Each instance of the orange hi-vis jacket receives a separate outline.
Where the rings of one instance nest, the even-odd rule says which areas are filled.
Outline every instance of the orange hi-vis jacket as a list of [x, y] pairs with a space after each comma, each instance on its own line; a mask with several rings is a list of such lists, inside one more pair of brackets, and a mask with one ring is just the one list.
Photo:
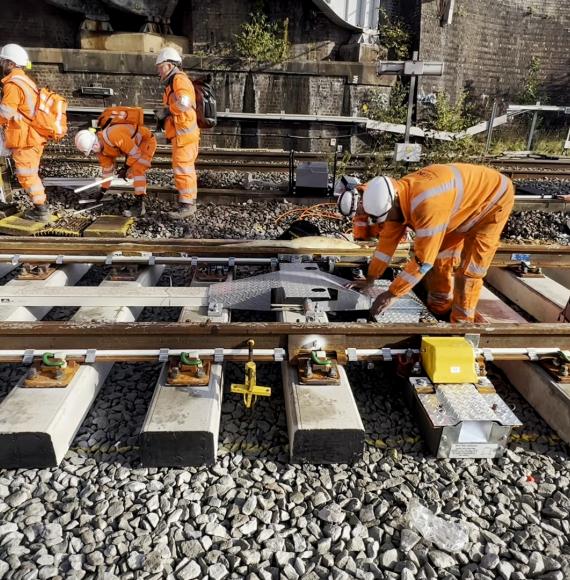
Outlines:
[[200, 136], [200, 130], [197, 125], [196, 104], [196, 97], [194, 87], [191, 81], [185, 73], [181, 71], [176, 73], [166, 86], [163, 96], [163, 105], [169, 108], [171, 115], [166, 118], [164, 127], [166, 137], [171, 141], [176, 141], [176, 145], [182, 146], [199, 142]]
[[[477, 235], [478, 224], [497, 211], [510, 213], [514, 202], [514, 190], [509, 179], [495, 170], [484, 166], [457, 163], [448, 165], [432, 165], [404, 177], [395, 183], [404, 222], [386, 221], [382, 231], [368, 271], [370, 277], [379, 277], [387, 268], [407, 226], [415, 231], [414, 256], [392, 283], [389, 290], [394, 296], [403, 296], [411, 290], [433, 266], [446, 235], [452, 234], [459, 239]], [[464, 274], [482, 278], [487, 271], [478, 271], [477, 265], [473, 265], [475, 272]], [[504, 220], [497, 231], [491, 232], [498, 243]], [[494, 255], [496, 247], [486, 250]]]
[[19, 68], [15, 68], [1, 80], [3, 87], [0, 108], [0, 125], [5, 126], [5, 146], [10, 149], [16, 149], [29, 147], [42, 146], [46, 143], [46, 139], [30, 126], [25, 117], [32, 118], [35, 111], [38, 90], [36, 84]]
[[[146, 190], [146, 181], [143, 176], [150, 167], [157, 145], [156, 139], [150, 130], [142, 126], [137, 127], [130, 124], [114, 124], [104, 129], [97, 134], [101, 147], [101, 151], [98, 155], [99, 162], [103, 170], [103, 177], [110, 177], [114, 172], [116, 158], [124, 155], [126, 159], [126, 165], [130, 168], [129, 177], [133, 177], [135, 184], [135, 194], [144, 194]], [[111, 184], [102, 184], [102, 189], [107, 189]], [[136, 190], [139, 181], [139, 191]]]

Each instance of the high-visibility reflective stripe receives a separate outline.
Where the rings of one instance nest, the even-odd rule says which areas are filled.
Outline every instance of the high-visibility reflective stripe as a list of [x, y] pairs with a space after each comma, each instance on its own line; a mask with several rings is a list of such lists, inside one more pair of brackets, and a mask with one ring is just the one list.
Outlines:
[[40, 182], [39, 184], [35, 184], [30, 187], [31, 188], [26, 188], [26, 191], [30, 194], [39, 193], [37, 192], [42, 193], [44, 192], [44, 188], [42, 183]]
[[353, 226], [364, 227], [368, 226], [368, 220], [360, 220], [356, 221], [353, 221]]
[[411, 285], [414, 285], [418, 283], [421, 278], [422, 277], [416, 277], [403, 270], [404, 271], [401, 271], [397, 278], [401, 278]]
[[146, 182], [146, 177], [144, 176], [136, 176], [133, 178], [133, 182]]
[[447, 228], [447, 224], [442, 224], [433, 228], [419, 228], [416, 232], [416, 238], [425, 237], [430, 237], [442, 232], [444, 232]]
[[136, 156], [140, 155], [140, 149], [136, 145], [132, 147], [132, 149], [126, 154], [129, 156]]
[[452, 249], [448, 249], [440, 251], [436, 257], [436, 259], [453, 258], [459, 258], [461, 254], [460, 250]]
[[58, 134], [62, 134], [63, 132], [62, 119], [63, 121], [63, 103], [60, 99], [57, 106], [57, 111], [55, 124], [56, 126], [56, 130]]
[[373, 255], [373, 257], [377, 259], [386, 263], [390, 263], [392, 257], [388, 255], [379, 251], [375, 251]]
[[487, 269], [476, 264], [472, 262], [471, 261], [465, 271], [466, 272], [478, 275], [483, 275], [483, 276], [487, 273]]
[[137, 160], [137, 163], [144, 166], [149, 167], [151, 166], [151, 161], [142, 157]]
[[135, 187], [134, 190], [135, 194], [144, 194], [146, 191], [146, 187], [142, 186], [144, 187]]
[[428, 199], [439, 195], [453, 189], [455, 184], [454, 180], [445, 183], [422, 192], [422, 193], [413, 198], [411, 205], [411, 210], [414, 211], [417, 207], [419, 205]]
[[102, 137], [106, 144], [110, 146], [111, 148], [116, 149], [115, 145], [114, 144], [110, 139], [109, 132], [111, 128], [112, 127], [109, 127], [101, 132]]
[[464, 195], [464, 185], [462, 176], [460, 171], [455, 165], [451, 164], [450, 167], [455, 176], [455, 180], [456, 196], [454, 206], [452, 210], [452, 217], [458, 211], [462, 203]]
[[194, 133], [198, 128], [196, 123], [193, 123], [190, 127], [186, 128], [177, 129], [176, 132], [177, 135], [184, 135]]
[[422, 263], [419, 268], [419, 272], [423, 275], [424, 275], [432, 269], [433, 265], [429, 263], [425, 262], [427, 263]]
[[192, 194], [197, 192], [196, 188], [189, 188], [187, 189], [179, 189], [178, 192], [180, 194]]
[[453, 304], [453, 310], [458, 312], [466, 317], [473, 317], [475, 313], [475, 309], [465, 309], [456, 304]]
[[176, 175], [191, 175], [196, 173], [195, 167], [193, 166], [184, 166], [182, 167], [178, 166], [173, 169], [173, 173]]
[[39, 167], [34, 167], [36, 168], [16, 168], [15, 172], [17, 176], [18, 175], [28, 176], [33, 175], [37, 175], [38, 171], [39, 171]]
[[191, 98], [187, 95], [183, 95], [178, 99], [176, 99], [176, 103], [178, 107], [182, 112], [186, 112], [188, 110], [192, 107], [192, 103]]
[[463, 233], [470, 230], [473, 226], [480, 222], [483, 218], [489, 214], [490, 212], [497, 204], [506, 192], [508, 187], [508, 183], [505, 176], [501, 175], [501, 183], [499, 189], [490, 201], [485, 209], [479, 214], [458, 229], [459, 232]]
[[16, 76], [9, 80], [11, 80], [18, 86], [23, 90], [24, 96], [26, 100], [26, 104], [31, 114], [33, 115], [36, 107], [36, 103], [38, 98], [38, 90], [35, 84], [31, 80], [24, 76]]
[[428, 299], [443, 300], [449, 300], [453, 298], [453, 292], [446, 293], [440, 292], [429, 292], [428, 295]]
[[17, 109], [15, 109], [6, 105], [0, 105], [0, 115], [6, 119], [10, 119], [14, 117], [18, 114]]

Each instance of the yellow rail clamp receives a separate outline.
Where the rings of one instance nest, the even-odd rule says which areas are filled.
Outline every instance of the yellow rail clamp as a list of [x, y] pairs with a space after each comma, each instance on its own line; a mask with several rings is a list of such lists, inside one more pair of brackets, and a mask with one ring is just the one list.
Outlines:
[[134, 222], [134, 218], [130, 218], [119, 216], [100, 216], [88, 227], [83, 232], [83, 237], [126, 237], [130, 229]]
[[263, 396], [267, 397], [271, 396], [271, 388], [257, 385], [256, 380], [256, 364], [253, 360], [253, 352], [254, 340], [248, 340], [249, 358], [245, 365], [245, 375], [244, 384], [231, 384], [231, 393], [242, 394], [245, 407], [250, 409], [256, 401], [258, 396]]
[[34, 235], [45, 228], [49, 224], [23, 218], [24, 213], [18, 213], [20, 214], [11, 215], [0, 220], [0, 233], [3, 234], [18, 236]]

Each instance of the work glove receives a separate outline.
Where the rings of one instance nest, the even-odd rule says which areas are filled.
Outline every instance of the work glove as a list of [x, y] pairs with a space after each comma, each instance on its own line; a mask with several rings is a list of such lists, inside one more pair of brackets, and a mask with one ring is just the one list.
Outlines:
[[164, 121], [171, 113], [168, 107], [163, 107], [161, 108], [154, 111], [154, 112], [156, 119], [160, 121]]
[[165, 121], [167, 117], [171, 114], [168, 107], [163, 107], [154, 111], [156, 122], [156, 131], [162, 131], [164, 128]]
[[117, 177], [122, 179], [125, 180], [127, 179], [129, 168], [127, 165], [124, 165], [123, 167], [119, 169], [117, 173]]

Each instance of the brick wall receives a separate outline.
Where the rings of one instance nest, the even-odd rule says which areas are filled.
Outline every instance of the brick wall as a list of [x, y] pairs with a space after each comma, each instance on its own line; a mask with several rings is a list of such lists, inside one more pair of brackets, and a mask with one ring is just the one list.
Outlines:
[[549, 96], [551, 103], [566, 104], [570, 103], [570, 2], [564, 0], [456, 0], [453, 21], [450, 26], [440, 27], [437, 15], [438, 1], [421, 3], [421, 20], [420, 57], [427, 60], [445, 61], [445, 72], [442, 78], [432, 77], [423, 79], [420, 84], [420, 92], [425, 94], [444, 89], [454, 98], [465, 87], [484, 101], [497, 97], [514, 103], [522, 90], [532, 57], [537, 57], [541, 60], [540, 79]]
[[[362, 104], [371, 88], [370, 84], [352, 84], [353, 72], [358, 65], [346, 68], [340, 63], [328, 63], [318, 66], [332, 69], [327, 73], [295, 73], [277, 70], [259, 71], [235, 70], [210, 70], [207, 59], [194, 59], [194, 66], [188, 66], [189, 72], [200, 73], [211, 71], [219, 111], [266, 113], [281, 113], [344, 116], [361, 116]], [[153, 71], [152, 56], [137, 59], [137, 55], [129, 55], [82, 51], [31, 51], [34, 65], [30, 75], [41, 86], [48, 86], [65, 95], [71, 105], [100, 107], [114, 105], [136, 105], [151, 109], [161, 104], [163, 88]], [[252, 122], [244, 122], [242, 127], [255, 134], [255, 138], [245, 139], [240, 136], [240, 123], [221, 120], [219, 126], [209, 134], [204, 132], [203, 145], [216, 145], [222, 147], [249, 146], [289, 148], [292, 142], [299, 150], [318, 150], [322, 145], [319, 135], [329, 138], [351, 135], [351, 125], [330, 125], [303, 123], [284, 125]], [[114, 96], [106, 99], [82, 97], [79, 88], [95, 84], [113, 89]], [[387, 93], [390, 87], [375, 85], [375, 89]], [[76, 117], [72, 133], [80, 126]], [[367, 75], [377, 82], [382, 82], [377, 76]], [[348, 136], [342, 143], [348, 147], [350, 140]], [[366, 74], [356, 75], [366, 78]]]

